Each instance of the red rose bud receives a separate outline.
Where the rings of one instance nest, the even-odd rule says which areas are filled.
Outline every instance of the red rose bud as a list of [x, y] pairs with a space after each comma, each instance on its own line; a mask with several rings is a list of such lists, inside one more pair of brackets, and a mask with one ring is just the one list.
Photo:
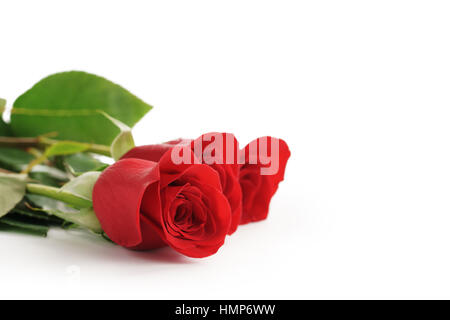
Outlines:
[[154, 161], [126, 157], [104, 171], [94, 187], [93, 196], [94, 209], [105, 233], [116, 243], [127, 248], [139, 250], [148, 250], [168, 245], [184, 255], [199, 258], [215, 254], [223, 244], [230, 225], [231, 213], [228, 201], [222, 192], [220, 179], [216, 171], [204, 164], [176, 164], [172, 161], [170, 149], [163, 151], [166, 146], [147, 146], [145, 150], [138, 147], [133, 153], [156, 160]]
[[227, 234], [231, 234], [235, 232], [241, 220], [242, 202], [242, 193], [239, 181], [239, 166], [238, 162], [239, 150], [239, 144], [233, 134], [225, 133], [207, 133], [194, 140], [179, 139], [156, 145], [150, 145], [133, 148], [121, 158], [135, 158], [153, 161], [157, 161], [169, 150], [173, 150], [172, 155], [172, 160], [176, 163], [188, 163], [207, 164], [219, 174], [222, 190], [230, 205], [232, 214], [232, 220]]
[[284, 179], [284, 175], [287, 162], [290, 156], [290, 152], [287, 143], [280, 139], [269, 137], [263, 137], [255, 140], [250, 143], [241, 151], [240, 162], [243, 163], [240, 169], [240, 182], [243, 198], [241, 224], [263, 220], [267, 218], [270, 202], [277, 189], [280, 182]]

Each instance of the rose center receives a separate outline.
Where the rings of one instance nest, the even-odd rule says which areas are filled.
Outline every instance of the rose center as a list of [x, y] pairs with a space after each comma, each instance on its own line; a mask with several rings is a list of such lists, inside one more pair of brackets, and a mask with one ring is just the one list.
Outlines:
[[172, 218], [171, 223], [173, 230], [184, 236], [190, 235], [194, 236], [199, 233], [201, 233], [206, 223], [207, 223], [208, 209], [204, 201], [202, 194], [198, 188], [191, 186], [186, 186], [176, 197], [172, 203], [171, 214]]

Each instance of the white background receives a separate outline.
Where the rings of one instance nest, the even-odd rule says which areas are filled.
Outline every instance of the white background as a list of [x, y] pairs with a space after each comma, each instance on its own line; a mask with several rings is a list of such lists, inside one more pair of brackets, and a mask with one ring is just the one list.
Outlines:
[[84, 233], [52, 230], [47, 239], [4, 233], [0, 233], [0, 298], [255, 298], [450, 298], [450, 111], [450, 3], [446, 1], [79, 1], [6, 1], [0, 3], [0, 95], [11, 104], [17, 96], [48, 74], [75, 69], [99, 74], [120, 84], [155, 107], [133, 130], [138, 144], [154, 143], [182, 136], [192, 138], [209, 131], [234, 132], [243, 145], [258, 136], [270, 135], [286, 139], [292, 152], [284, 181], [273, 200], [269, 220], [242, 227], [214, 257], [198, 260], [186, 258], [168, 249], [145, 253], [130, 252]]

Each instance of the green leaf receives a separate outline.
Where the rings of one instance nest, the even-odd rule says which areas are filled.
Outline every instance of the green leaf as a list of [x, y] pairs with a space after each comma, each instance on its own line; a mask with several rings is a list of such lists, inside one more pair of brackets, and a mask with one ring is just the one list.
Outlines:
[[52, 167], [45, 165], [38, 165], [36, 166], [35, 166], [33, 171], [31, 172], [38, 172], [45, 173], [54, 178], [62, 181], [66, 181], [67, 179], [67, 174], [61, 170], [54, 167]]
[[49, 229], [49, 227], [37, 225], [18, 222], [8, 219], [0, 219], [0, 231], [4, 231], [15, 232], [46, 237]]
[[52, 145], [46, 149], [45, 154], [46, 157], [50, 157], [64, 155], [69, 155], [78, 153], [83, 152], [89, 149], [90, 145], [85, 143], [81, 143], [69, 141], [62, 141], [56, 143]]
[[46, 222], [50, 220], [51, 216], [44, 212], [34, 211], [27, 210], [14, 208], [8, 216], [10, 216], [12, 213], [15, 214], [30, 218], [32, 218], [38, 220], [42, 220]]
[[57, 156], [68, 155], [88, 150], [90, 146], [89, 144], [82, 143], [70, 141], [61, 141], [51, 145], [47, 147], [44, 153], [40, 155], [28, 164], [27, 168], [23, 172], [27, 173], [31, 171], [36, 166], [48, 160], [49, 158]]
[[78, 176], [85, 172], [92, 171], [99, 171], [105, 168], [106, 164], [97, 159], [90, 154], [86, 153], [79, 153], [71, 155], [64, 157], [64, 162], [69, 171], [74, 175]]
[[[27, 173], [33, 170], [37, 166], [49, 160], [49, 158], [58, 156], [69, 155], [88, 150], [91, 145], [83, 143], [68, 141], [63, 141], [61, 142], [57, 142], [47, 147], [44, 153], [37, 156], [34, 160], [30, 162], [25, 170], [22, 170], [22, 173]], [[58, 161], [56, 161], [54, 165], [58, 166]]]
[[9, 126], [5, 123], [1, 117], [1, 112], [0, 115], [0, 136], [9, 136], [10, 134], [10, 130]]
[[[39, 206], [47, 212], [60, 218], [89, 229], [97, 233], [102, 232], [101, 226], [92, 208], [92, 196], [93, 188], [101, 172], [87, 172], [69, 182], [59, 189], [47, 188], [44, 186], [35, 185], [36, 188], [41, 190], [30, 190], [30, 185], [28, 185], [28, 190], [36, 194], [44, 195], [47, 197], [43, 197], [29, 194], [26, 196], [35, 204]], [[87, 205], [78, 209], [70, 207], [61, 201], [58, 200], [64, 200], [68, 196], [83, 200]], [[91, 204], [89, 207], [89, 201]]]
[[[19, 149], [9, 148], [0, 148], [0, 167], [11, 171], [20, 172], [26, 169], [29, 163], [35, 159], [33, 155], [29, 153]], [[55, 186], [60, 186], [62, 182], [68, 181], [68, 177], [66, 173], [56, 168], [43, 165], [37, 165], [33, 167], [32, 171], [29, 175], [32, 179], [45, 184]]]
[[0, 173], [0, 217], [4, 216], [10, 211], [21, 201], [25, 194], [26, 189], [27, 177], [26, 175], [18, 174], [8, 174]]
[[105, 117], [111, 121], [120, 131], [114, 140], [111, 145], [111, 154], [114, 160], [118, 161], [122, 156], [130, 150], [135, 147], [135, 145], [131, 130], [128, 126], [116, 119], [112, 117], [105, 113], [103, 113]]
[[50, 215], [44, 211], [40, 210], [34, 210], [27, 208], [23, 208], [19, 205], [10, 212], [7, 216], [7, 217], [11, 217], [18, 216], [28, 219], [32, 221], [40, 221], [46, 224], [52, 224], [61, 226], [64, 222], [65, 221], [57, 217]]
[[113, 141], [111, 149], [111, 154], [114, 160], [118, 161], [125, 154], [135, 146], [133, 137], [131, 133], [131, 131], [123, 131], [116, 137], [117, 138]]
[[34, 161], [34, 156], [22, 150], [12, 148], [0, 147], [0, 167], [10, 170], [14, 171], [19, 172], [26, 168], [29, 162]]
[[[32, 181], [34, 182], [38, 182], [45, 185], [56, 187], [60, 187], [64, 184], [63, 183], [68, 181], [68, 178], [66, 177], [63, 179], [57, 178], [51, 174], [47, 172], [41, 171], [33, 171], [28, 174]], [[45, 167], [51, 169], [55, 169], [50, 167], [44, 166], [39, 166], [39, 168]], [[36, 170], [35, 168], [32, 170]]]
[[32, 194], [26, 194], [25, 199], [30, 200], [28, 201], [32, 203], [34, 212], [35, 211], [39, 211], [41, 209], [37, 209], [33, 206], [41, 207], [40, 208], [47, 212], [51, 210], [76, 212], [75, 208], [70, 207], [64, 203], [64, 202], [52, 199], [44, 196]]
[[50, 214], [60, 218], [91, 230], [96, 233], [101, 233], [102, 229], [100, 223], [97, 218], [92, 208], [86, 208], [78, 210], [70, 207], [61, 201], [56, 200], [41, 196], [28, 194], [27, 197], [31, 202], [40, 207], [45, 211]]
[[94, 186], [99, 177], [102, 172], [87, 172], [65, 184], [60, 190], [63, 192], [70, 193], [77, 197], [86, 199], [87, 200], [92, 201], [92, 195]]
[[74, 71], [55, 74], [43, 79], [17, 99], [14, 103], [11, 116], [11, 126], [14, 136], [38, 136], [51, 132], [58, 132], [57, 139], [109, 145], [113, 142], [120, 131], [114, 124], [103, 116], [100, 112], [105, 112], [112, 117], [131, 127], [145, 115], [152, 107], [136, 97], [123, 88], [101, 77], [83, 72]]
[[101, 226], [92, 208], [85, 208], [76, 212], [50, 211], [50, 213], [60, 218], [86, 228], [96, 233], [102, 233], [103, 231]]

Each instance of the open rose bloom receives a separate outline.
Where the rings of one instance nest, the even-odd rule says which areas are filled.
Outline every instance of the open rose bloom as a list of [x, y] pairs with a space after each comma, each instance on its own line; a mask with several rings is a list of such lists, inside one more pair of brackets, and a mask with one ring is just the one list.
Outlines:
[[267, 217], [270, 201], [284, 177], [285, 169], [290, 153], [286, 143], [281, 140], [269, 137], [257, 139], [241, 150], [236, 139], [232, 134], [222, 133], [208, 133], [194, 140], [175, 140], [162, 144], [137, 147], [129, 151], [117, 162], [104, 171], [95, 185], [93, 193], [94, 210], [106, 234], [116, 243], [127, 248], [139, 250], [147, 250], [169, 245], [180, 253], [192, 257], [205, 257], [216, 253], [223, 244], [227, 235], [233, 234], [240, 224], [261, 220]]

